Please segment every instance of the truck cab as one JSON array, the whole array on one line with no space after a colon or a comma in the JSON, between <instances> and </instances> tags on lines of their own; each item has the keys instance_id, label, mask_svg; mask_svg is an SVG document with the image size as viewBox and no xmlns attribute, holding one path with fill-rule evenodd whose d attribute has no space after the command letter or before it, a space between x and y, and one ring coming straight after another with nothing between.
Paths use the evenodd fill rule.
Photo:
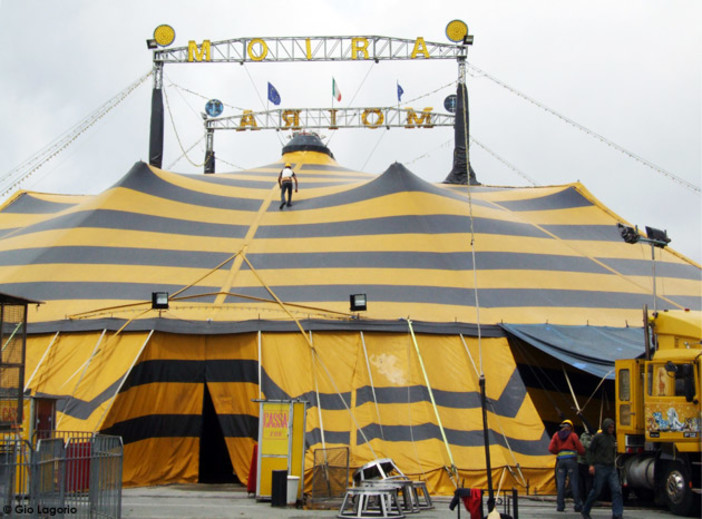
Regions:
<instances>
[{"instance_id":1,"label":"truck cab","mask_svg":"<svg viewBox=\"0 0 702 519\"><path fill-rule=\"evenodd\" d=\"M655 495L677 515L699 514L702 437L702 418L700 402L702 398L702 312L664 311L646 319L650 327L649 340L644 358L619 360L615 362L616 378L616 401L617 437L620 473L624 487L632 489L639 495Z\"/></svg>"}]
</instances>

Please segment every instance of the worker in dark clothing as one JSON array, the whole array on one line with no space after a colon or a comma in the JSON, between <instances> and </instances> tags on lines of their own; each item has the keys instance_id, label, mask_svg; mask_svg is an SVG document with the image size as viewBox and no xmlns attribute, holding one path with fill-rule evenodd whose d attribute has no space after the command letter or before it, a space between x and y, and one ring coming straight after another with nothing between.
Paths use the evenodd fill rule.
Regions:
<instances>
[{"instance_id":1,"label":"worker in dark clothing","mask_svg":"<svg viewBox=\"0 0 702 519\"><path fill-rule=\"evenodd\" d=\"M580 495L583 499L587 497L592 487L593 476L589 474L589 466L586 457L586 453L577 457L578 464ZM581 410L576 413L583 423L584 429L579 438L586 451L589 447L593 437L597 430L585 417Z\"/></svg>"},{"instance_id":2,"label":"worker in dark clothing","mask_svg":"<svg viewBox=\"0 0 702 519\"><path fill-rule=\"evenodd\" d=\"M573 424L571 420L564 420L560 425L560 430L553 435L549 445L549 452L557 456L556 465L557 499L557 511L561 512L565 511L566 477L570 483L571 490L574 502L574 507L576 512L582 511L582 503L579 492L578 471L577 456L585 454L585 450L577 435L573 430Z\"/></svg>"},{"instance_id":3,"label":"worker in dark clothing","mask_svg":"<svg viewBox=\"0 0 702 519\"><path fill-rule=\"evenodd\" d=\"M590 511L594 502L599 496L606 483L610 488L612 503L612 519L623 519L623 502L621 486L617 469L615 464L616 454L616 437L614 433L614 421L607 417L603 422L602 431L597 433L594 437L587 452L587 459L590 473L594 476L593 485L583 505L582 514L583 519L591 519Z\"/></svg>"},{"instance_id":4,"label":"worker in dark clothing","mask_svg":"<svg viewBox=\"0 0 702 519\"><path fill-rule=\"evenodd\" d=\"M281 211L286 204L289 208L291 205L293 182L295 186L295 192L298 193L298 181L290 163L286 163L284 167L280 172L277 180L281 190L281 203L279 207ZM286 191L287 193L287 205L286 202Z\"/></svg>"}]
</instances>

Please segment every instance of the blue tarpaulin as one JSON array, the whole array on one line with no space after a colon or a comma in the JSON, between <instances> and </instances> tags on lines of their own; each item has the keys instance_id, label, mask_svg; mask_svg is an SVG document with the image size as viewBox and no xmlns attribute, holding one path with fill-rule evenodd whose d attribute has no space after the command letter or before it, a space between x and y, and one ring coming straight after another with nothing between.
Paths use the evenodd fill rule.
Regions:
<instances>
[{"instance_id":1,"label":"blue tarpaulin","mask_svg":"<svg viewBox=\"0 0 702 519\"><path fill-rule=\"evenodd\" d=\"M618 359L635 358L643 354L645 349L645 342L643 328L624 328L589 326L574 326L543 324L501 324L500 326L510 335L516 337L567 364L600 378L614 379L614 361Z\"/></svg>"}]
</instances>

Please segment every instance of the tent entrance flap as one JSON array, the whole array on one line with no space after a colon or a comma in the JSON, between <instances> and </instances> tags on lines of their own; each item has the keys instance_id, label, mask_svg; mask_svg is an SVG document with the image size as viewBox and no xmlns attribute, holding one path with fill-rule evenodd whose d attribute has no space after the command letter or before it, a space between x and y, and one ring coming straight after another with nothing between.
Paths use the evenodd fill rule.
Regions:
<instances>
[{"instance_id":1,"label":"tent entrance flap","mask_svg":"<svg viewBox=\"0 0 702 519\"><path fill-rule=\"evenodd\" d=\"M500 324L509 336L516 337L564 363L600 378L614 379L614 360L626 358L635 358L644 353L644 335L643 328L624 328L589 326L574 326L543 324Z\"/></svg>"},{"instance_id":2,"label":"tent entrance flap","mask_svg":"<svg viewBox=\"0 0 702 519\"><path fill-rule=\"evenodd\" d=\"M222 430L207 384L204 384L203 399L202 424L199 449L200 449L198 479L199 483L235 483L240 482L235 474Z\"/></svg>"}]
</instances>

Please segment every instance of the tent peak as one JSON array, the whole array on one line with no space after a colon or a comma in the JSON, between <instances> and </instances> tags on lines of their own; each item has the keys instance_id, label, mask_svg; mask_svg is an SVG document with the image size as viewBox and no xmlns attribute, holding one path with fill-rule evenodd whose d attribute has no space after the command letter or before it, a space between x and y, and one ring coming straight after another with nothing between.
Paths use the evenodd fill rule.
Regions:
<instances>
[{"instance_id":1,"label":"tent peak","mask_svg":"<svg viewBox=\"0 0 702 519\"><path fill-rule=\"evenodd\" d=\"M327 146L325 146L320 137L316 133L310 132L295 132L288 143L283 148L282 153L284 154L299 151L314 151L326 154L332 158L335 158Z\"/></svg>"}]
</instances>

